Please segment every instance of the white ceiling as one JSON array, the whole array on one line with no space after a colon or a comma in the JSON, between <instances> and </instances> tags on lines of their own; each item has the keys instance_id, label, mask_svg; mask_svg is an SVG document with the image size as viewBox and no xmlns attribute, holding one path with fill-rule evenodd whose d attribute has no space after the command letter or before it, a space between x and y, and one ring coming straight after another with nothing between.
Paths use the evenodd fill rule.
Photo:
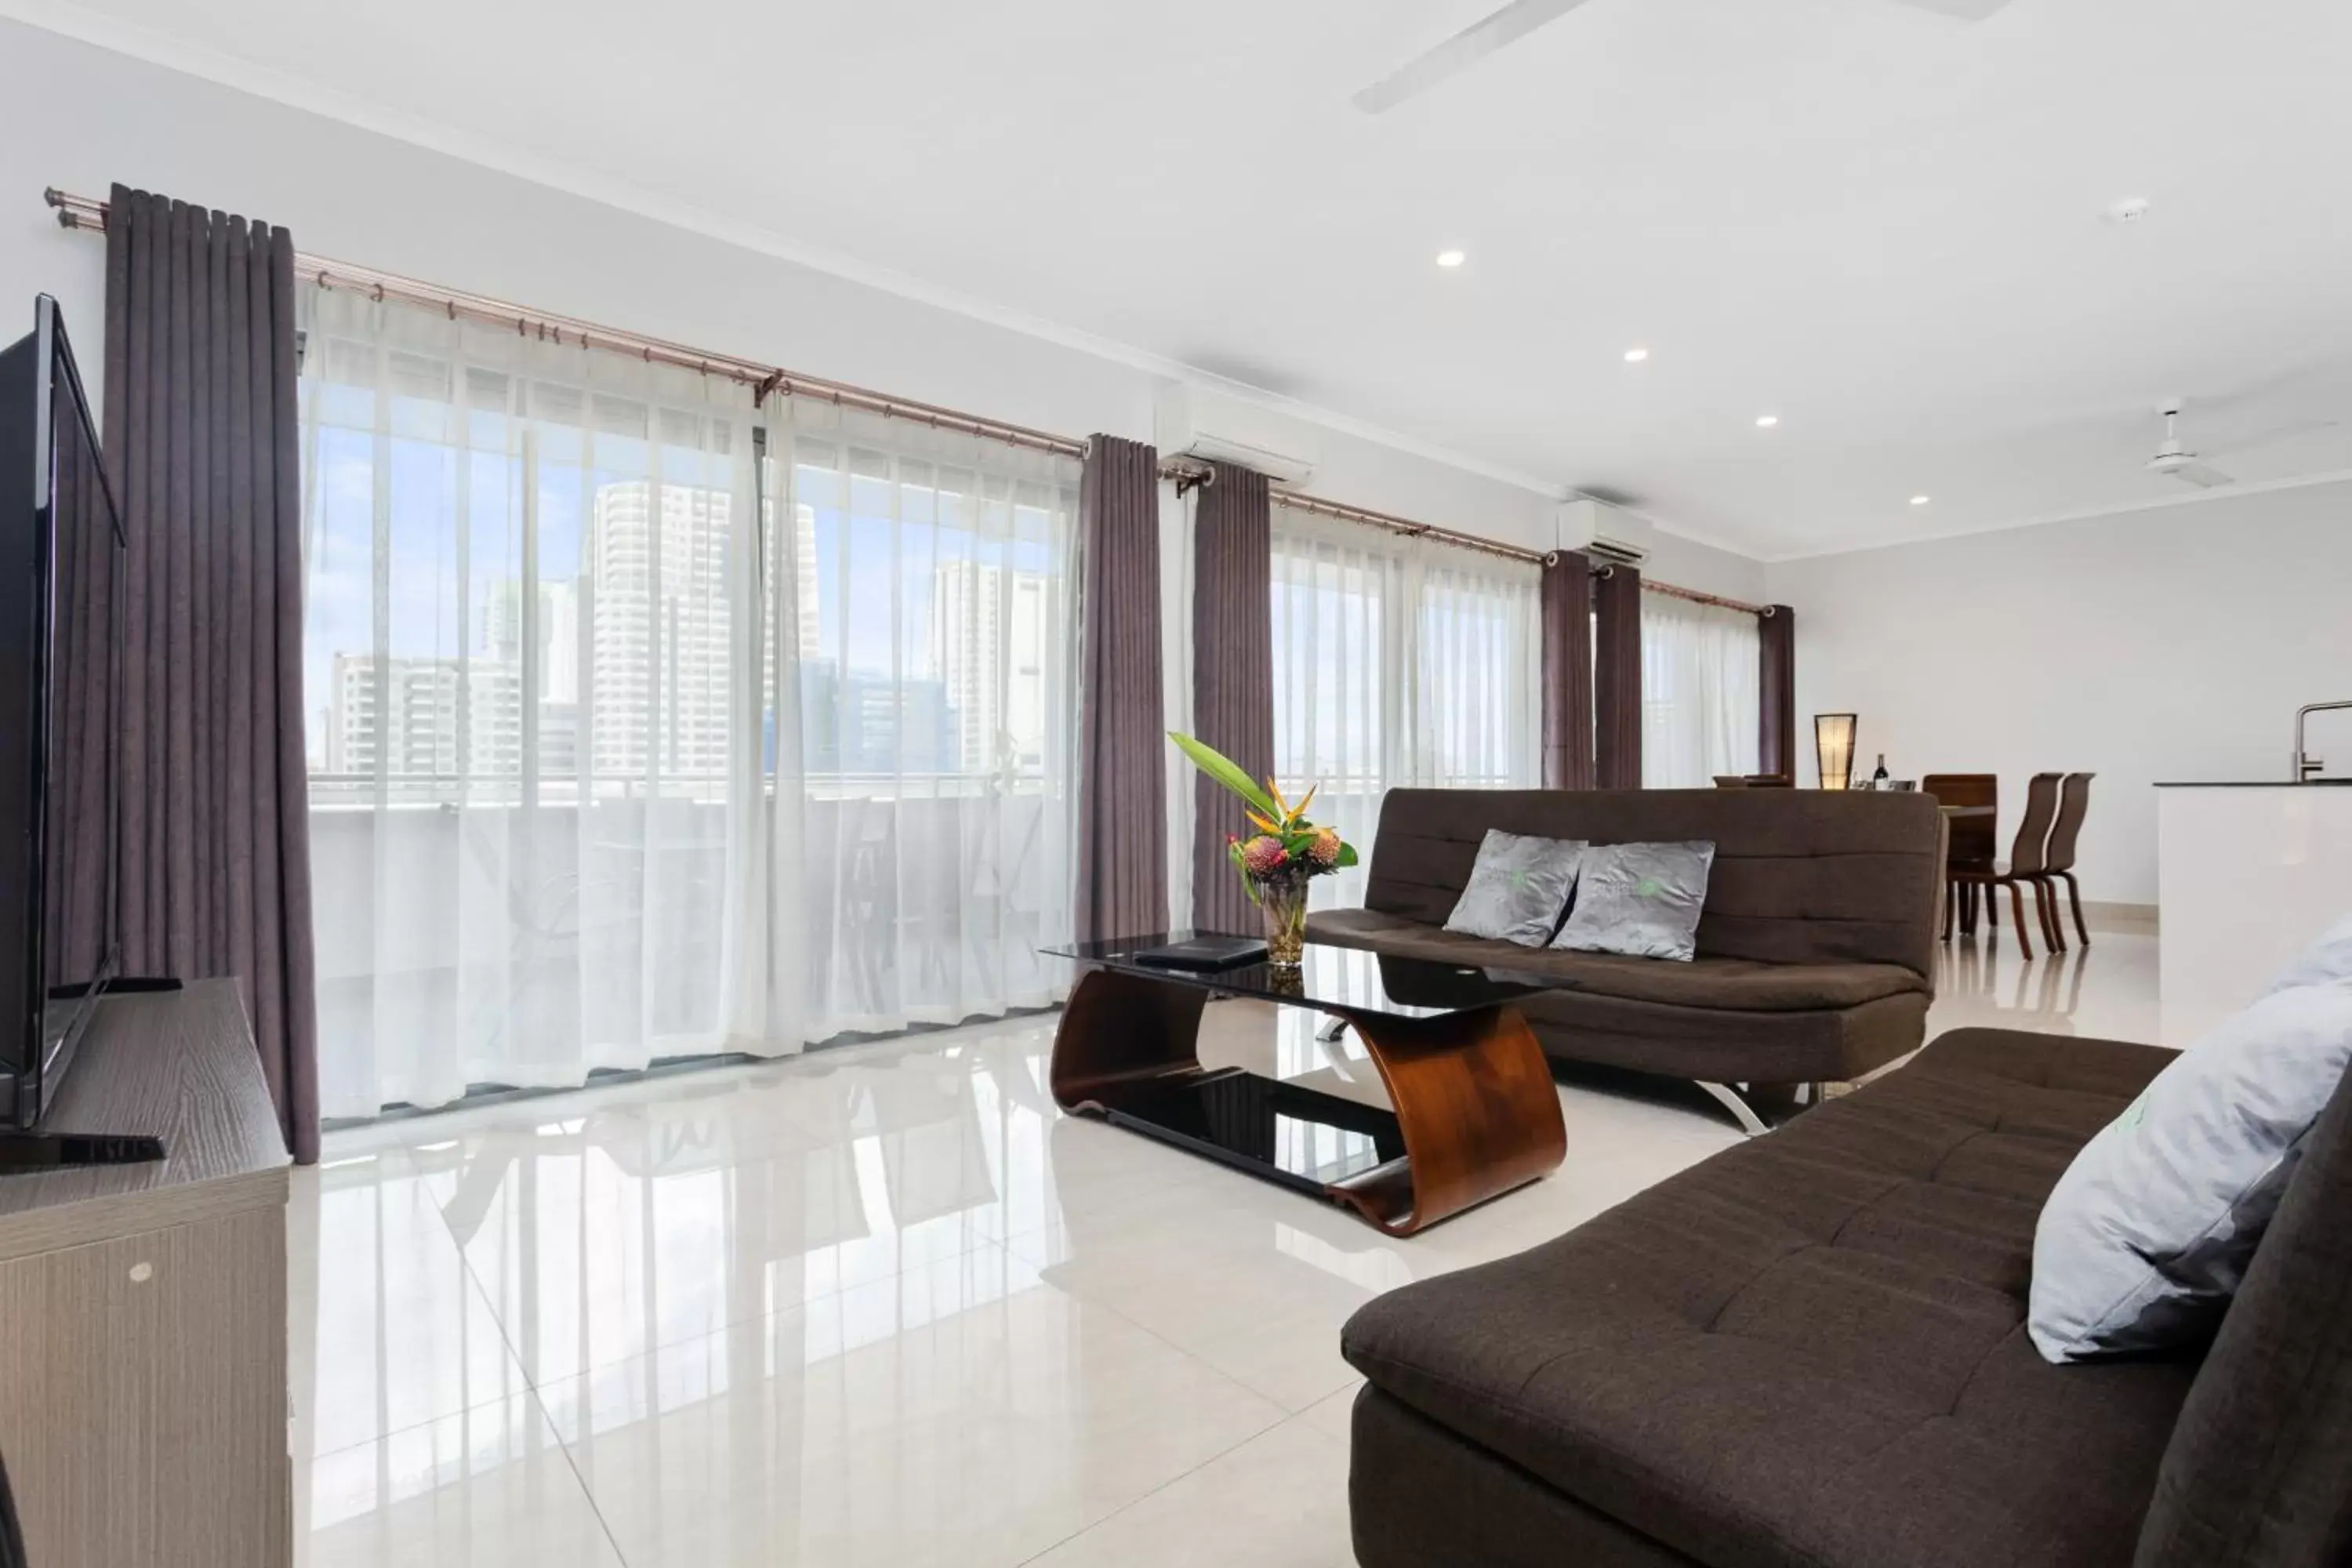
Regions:
<instances>
[{"instance_id":1,"label":"white ceiling","mask_svg":"<svg viewBox=\"0 0 2352 1568\"><path fill-rule=\"evenodd\" d=\"M1680 530L1769 558L2138 504L2185 493L2139 468L2158 441L2157 400L2186 397L2189 444L2250 484L2352 470L2352 11L2342 0L2020 0L1975 26L1879 0L1595 0L1428 95L1378 119L1351 109L1349 95L1500 0L1197 0L1151 6L1092 0L570 1L564 5L428 0L81 0L82 18L253 66L317 104L331 96L499 156L688 208L1253 384L1545 480L1623 499ZM2103 209L2128 195L2154 204L2140 224L2105 222ZM2326 419L2341 424L2236 449L2263 430ZM1456 272L1431 265L1444 247L1469 253Z\"/></svg>"}]
</instances>

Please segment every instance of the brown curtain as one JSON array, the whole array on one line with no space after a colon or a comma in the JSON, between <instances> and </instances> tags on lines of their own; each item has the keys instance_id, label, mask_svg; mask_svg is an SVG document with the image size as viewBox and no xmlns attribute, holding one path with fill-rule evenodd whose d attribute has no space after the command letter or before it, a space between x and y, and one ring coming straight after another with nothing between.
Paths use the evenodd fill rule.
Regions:
<instances>
[{"instance_id":1,"label":"brown curtain","mask_svg":"<svg viewBox=\"0 0 2352 1568\"><path fill-rule=\"evenodd\" d=\"M1764 773L1787 775L1794 783L1797 766L1794 675L1793 611L1789 605L1776 605L1759 618L1760 647L1760 686L1759 771Z\"/></svg>"},{"instance_id":2,"label":"brown curtain","mask_svg":"<svg viewBox=\"0 0 2352 1568\"><path fill-rule=\"evenodd\" d=\"M1166 771L1170 748L1163 733L1158 459L1153 447L1098 434L1090 441L1081 482L1079 528L1082 567L1080 769L1076 934L1081 942L1156 933L1169 924L1166 844Z\"/></svg>"},{"instance_id":3,"label":"brown curtain","mask_svg":"<svg viewBox=\"0 0 2352 1568\"><path fill-rule=\"evenodd\" d=\"M1635 790L1643 786L1643 686L1640 575L1637 570L1619 564L1594 581L1595 640L1596 775L1600 789Z\"/></svg>"},{"instance_id":4,"label":"brown curtain","mask_svg":"<svg viewBox=\"0 0 2352 1568\"><path fill-rule=\"evenodd\" d=\"M1273 682L1270 568L1270 496L1265 476L1219 462L1212 481L1200 493L1194 525L1193 672L1194 734L1257 778L1274 772ZM1258 918L1226 856L1227 837L1250 831L1240 802L1196 770L1192 908L1195 929L1248 934L1258 929Z\"/></svg>"},{"instance_id":5,"label":"brown curtain","mask_svg":"<svg viewBox=\"0 0 2352 1568\"><path fill-rule=\"evenodd\" d=\"M302 683L293 247L286 230L114 186L108 225L104 447L127 530L121 724L122 920L126 972L191 979L228 974L238 982L290 1150L305 1163L318 1158L319 1121Z\"/></svg>"},{"instance_id":6,"label":"brown curtain","mask_svg":"<svg viewBox=\"0 0 2352 1568\"><path fill-rule=\"evenodd\" d=\"M1543 569L1540 590L1542 653L1542 783L1547 789L1591 789L1595 779L1593 746L1592 583L1589 556L1576 551L1553 554Z\"/></svg>"}]
</instances>

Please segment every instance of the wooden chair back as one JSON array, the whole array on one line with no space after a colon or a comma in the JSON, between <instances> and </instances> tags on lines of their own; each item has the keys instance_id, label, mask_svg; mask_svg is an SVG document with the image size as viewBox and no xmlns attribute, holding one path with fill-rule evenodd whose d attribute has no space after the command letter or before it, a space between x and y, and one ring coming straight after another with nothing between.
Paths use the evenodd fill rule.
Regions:
<instances>
[{"instance_id":1,"label":"wooden chair back","mask_svg":"<svg viewBox=\"0 0 2352 1568\"><path fill-rule=\"evenodd\" d=\"M2071 773L2064 775L2057 814L2050 834L2044 869L2051 872L2071 871L2074 864L2080 830L2086 813L2090 783L2095 775L2090 773Z\"/></svg>"},{"instance_id":2,"label":"wooden chair back","mask_svg":"<svg viewBox=\"0 0 2352 1568\"><path fill-rule=\"evenodd\" d=\"M2044 870L2051 832L2058 814L2060 785L2064 775L2055 773L2034 773L2030 781L2026 806L2011 847L2009 868L2013 875L2037 874Z\"/></svg>"},{"instance_id":3,"label":"wooden chair back","mask_svg":"<svg viewBox=\"0 0 2352 1568\"><path fill-rule=\"evenodd\" d=\"M1998 807L1998 776L1990 773L1929 773L1920 780L1920 792L1934 797L1941 805ZM1997 816L1949 819L1948 862L1954 866L1990 865L1997 856Z\"/></svg>"}]
</instances>

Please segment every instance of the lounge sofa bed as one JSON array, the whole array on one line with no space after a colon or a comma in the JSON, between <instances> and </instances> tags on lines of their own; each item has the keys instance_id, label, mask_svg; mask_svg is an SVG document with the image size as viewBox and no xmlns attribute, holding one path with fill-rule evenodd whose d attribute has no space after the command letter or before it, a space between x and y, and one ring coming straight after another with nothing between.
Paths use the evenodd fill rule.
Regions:
<instances>
[{"instance_id":1,"label":"lounge sofa bed","mask_svg":"<svg viewBox=\"0 0 2352 1568\"><path fill-rule=\"evenodd\" d=\"M1546 1052L1554 1058L1688 1079L1705 1085L1752 1133L1764 1130L1759 1090L1853 1079L1919 1047L1933 991L1946 834L1937 802L1919 794L1767 791L1559 792L1399 789L1387 795L1375 840L1364 908L1312 914L1308 932L1315 940L1385 953L1504 968L1558 982L1559 988L1520 1005ZM1717 847L1691 963L1556 951L1450 933L1444 930L1488 829L1591 843L1706 840Z\"/></svg>"},{"instance_id":2,"label":"lounge sofa bed","mask_svg":"<svg viewBox=\"0 0 2352 1568\"><path fill-rule=\"evenodd\" d=\"M1343 1352L1369 1381L1354 1406L1350 1500L1356 1554L1367 1568L2319 1568L2352 1561L2352 1078L2334 1094L2210 1348L2168 1357L2054 1366L2039 1358L2023 1328L2034 1230L2042 1202L2076 1152L2172 1058L2153 1047L1981 1029L1948 1033L1904 1068L1668 1180L1558 1239L1517 1257L1400 1289L1361 1308L1343 1331Z\"/></svg>"}]
</instances>

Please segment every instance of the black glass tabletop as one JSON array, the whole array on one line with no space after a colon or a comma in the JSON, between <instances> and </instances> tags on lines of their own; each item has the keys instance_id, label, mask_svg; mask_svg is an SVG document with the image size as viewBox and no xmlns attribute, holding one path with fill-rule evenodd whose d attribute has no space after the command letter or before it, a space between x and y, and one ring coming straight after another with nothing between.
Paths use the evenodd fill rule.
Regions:
<instances>
[{"instance_id":1,"label":"black glass tabletop","mask_svg":"<svg viewBox=\"0 0 2352 1568\"><path fill-rule=\"evenodd\" d=\"M1307 1006L1346 1008L1407 1017L1428 1017L1499 1005L1558 986L1559 983L1529 973L1381 954L1310 941L1305 944L1301 966L1296 971L1278 970L1260 961L1218 970L1175 968L1143 961L1138 954L1214 933L1179 931L1054 946L1042 950L1050 955L1228 994Z\"/></svg>"}]
</instances>

